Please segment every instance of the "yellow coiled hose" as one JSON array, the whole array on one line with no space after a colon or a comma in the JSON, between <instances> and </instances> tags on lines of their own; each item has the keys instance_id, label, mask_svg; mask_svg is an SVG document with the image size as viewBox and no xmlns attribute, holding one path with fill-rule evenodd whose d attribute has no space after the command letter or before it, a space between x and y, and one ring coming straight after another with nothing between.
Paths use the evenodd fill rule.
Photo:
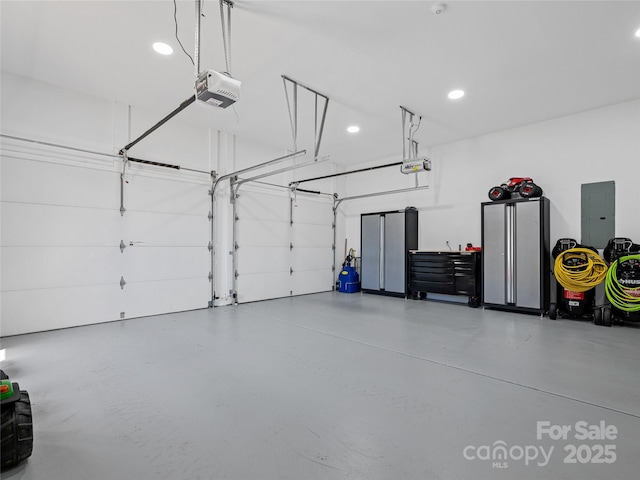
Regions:
<instances>
[{"instance_id":1,"label":"yellow coiled hose","mask_svg":"<svg viewBox=\"0 0 640 480\"><path fill-rule=\"evenodd\" d=\"M608 267L602 258L595 252L589 249L576 247L566 250L557 256L554 265L554 272L556 279L561 286L568 290L576 292L584 292L593 288L602 282L606 277ZM578 265L565 265L565 261L571 260L573 258L586 259L587 263Z\"/></svg>"}]
</instances>

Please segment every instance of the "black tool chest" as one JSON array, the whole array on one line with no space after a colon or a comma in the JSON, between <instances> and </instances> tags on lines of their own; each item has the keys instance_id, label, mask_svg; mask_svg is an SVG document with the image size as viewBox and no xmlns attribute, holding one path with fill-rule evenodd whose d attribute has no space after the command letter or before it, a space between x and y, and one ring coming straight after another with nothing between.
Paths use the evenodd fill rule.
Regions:
<instances>
[{"instance_id":1,"label":"black tool chest","mask_svg":"<svg viewBox=\"0 0 640 480\"><path fill-rule=\"evenodd\" d=\"M468 304L473 307L479 306L481 293L480 284L480 251L458 251L454 252L430 251L409 251L408 296L414 299L426 298L428 292L452 295L463 295L469 297Z\"/></svg>"}]
</instances>

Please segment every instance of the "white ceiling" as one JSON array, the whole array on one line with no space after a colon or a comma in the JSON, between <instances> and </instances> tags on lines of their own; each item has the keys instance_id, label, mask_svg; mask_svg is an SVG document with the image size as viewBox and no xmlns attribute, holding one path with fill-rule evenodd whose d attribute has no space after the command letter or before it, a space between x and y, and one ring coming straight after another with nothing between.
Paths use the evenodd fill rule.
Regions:
<instances>
[{"instance_id":1,"label":"white ceiling","mask_svg":"<svg viewBox=\"0 0 640 480\"><path fill-rule=\"evenodd\" d=\"M225 110L193 104L178 118L230 131L277 148L292 148L292 139L282 79L282 74L331 97L320 154L340 163L361 163L402 154L401 105L424 117L415 137L424 155L429 147L634 99L640 97L640 39L633 35L640 27L640 1L446 1L446 12L436 16L429 11L436 1L236 1L232 14L232 75L243 82L240 102ZM158 121L193 93L194 68L174 38L173 1L1 1L2 70L126 104L137 105L158 114ZM218 0L205 0L201 31L201 68L225 71ZM186 49L194 56L195 1L178 1L179 35ZM299 94L300 136L313 137L313 96L304 89ZM159 56L150 47L158 39L173 45L175 53L169 57ZM445 95L455 87L466 90L465 98L453 102ZM361 132L355 136L345 133L349 124L360 124Z\"/></svg>"}]
</instances>

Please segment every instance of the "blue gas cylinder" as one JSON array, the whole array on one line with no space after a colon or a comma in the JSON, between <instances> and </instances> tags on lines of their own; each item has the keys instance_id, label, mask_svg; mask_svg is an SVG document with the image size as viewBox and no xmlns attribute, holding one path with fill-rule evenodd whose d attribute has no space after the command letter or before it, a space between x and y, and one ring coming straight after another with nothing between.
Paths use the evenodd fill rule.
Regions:
<instances>
[{"instance_id":1,"label":"blue gas cylinder","mask_svg":"<svg viewBox=\"0 0 640 480\"><path fill-rule=\"evenodd\" d=\"M352 293L359 292L360 290L359 274L357 272L355 267L348 266L344 266L341 270L339 276L339 286L338 290L343 293Z\"/></svg>"}]
</instances>

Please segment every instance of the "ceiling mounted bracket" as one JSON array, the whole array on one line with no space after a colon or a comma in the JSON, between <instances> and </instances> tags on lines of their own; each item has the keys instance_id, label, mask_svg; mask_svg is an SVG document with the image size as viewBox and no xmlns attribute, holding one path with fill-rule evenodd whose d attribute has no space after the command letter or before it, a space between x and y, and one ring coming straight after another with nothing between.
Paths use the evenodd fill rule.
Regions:
<instances>
[{"instance_id":1,"label":"ceiling mounted bracket","mask_svg":"<svg viewBox=\"0 0 640 480\"><path fill-rule=\"evenodd\" d=\"M418 123L414 123L414 119L417 115L403 106L400 106L402 113L402 124L403 146L403 160L410 160L418 156L417 154L418 150L418 142L413 139L413 136L418 129L420 125L422 117L418 115ZM407 118L409 122L409 124L407 128ZM409 153L407 156L407 149Z\"/></svg>"},{"instance_id":2,"label":"ceiling mounted bracket","mask_svg":"<svg viewBox=\"0 0 640 480\"><path fill-rule=\"evenodd\" d=\"M298 128L298 88L299 86L311 92L314 96L314 159L317 160L323 133L327 110L329 101L329 97L314 90L282 74L283 83L289 114L293 139L293 150L297 152ZM319 99L324 100L322 107L322 113L318 124ZM292 88L293 103L290 101L288 83Z\"/></svg>"},{"instance_id":3,"label":"ceiling mounted bracket","mask_svg":"<svg viewBox=\"0 0 640 480\"><path fill-rule=\"evenodd\" d=\"M231 74L231 10L234 6L234 2L230 0L220 0L220 9L221 25L223 41L223 45L225 53L226 69L226 73ZM225 23L225 17L224 6L226 6L226 26Z\"/></svg>"},{"instance_id":4,"label":"ceiling mounted bracket","mask_svg":"<svg viewBox=\"0 0 640 480\"><path fill-rule=\"evenodd\" d=\"M421 123L422 117L417 115L413 112L402 106L400 106L402 114L403 158L401 168L401 172L406 174L419 172L424 170L431 171L431 160L427 157L420 157L418 153L419 143L413 138L419 128ZM414 120L417 116L417 122ZM417 176L416 178L416 187L417 185Z\"/></svg>"}]
</instances>

